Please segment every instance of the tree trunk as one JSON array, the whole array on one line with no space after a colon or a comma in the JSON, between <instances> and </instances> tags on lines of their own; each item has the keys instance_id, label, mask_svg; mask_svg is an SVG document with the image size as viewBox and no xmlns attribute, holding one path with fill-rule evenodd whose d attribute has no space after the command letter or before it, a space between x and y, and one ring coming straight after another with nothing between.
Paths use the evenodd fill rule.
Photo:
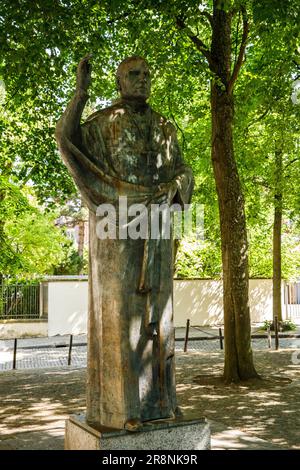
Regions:
<instances>
[{"instance_id":1,"label":"tree trunk","mask_svg":"<svg viewBox=\"0 0 300 470\"><path fill-rule=\"evenodd\" d=\"M282 218L282 151L277 142L275 142L275 170L274 174L275 180L274 205L274 214L273 237L273 320L277 316L279 321L282 321L281 291L281 240Z\"/></svg>"},{"instance_id":2,"label":"tree trunk","mask_svg":"<svg viewBox=\"0 0 300 470\"><path fill-rule=\"evenodd\" d=\"M253 362L251 343L251 329L248 296L248 251L243 196L234 155L232 130L234 109L232 91L228 91L226 86L229 82L230 77L231 45L231 15L225 12L220 6L221 1L215 0L214 5L212 43L211 47L212 63L212 71L217 79L212 79L211 90L212 130L212 160L219 204L223 269L225 358L224 377L227 382L235 382L248 379L257 376Z\"/></svg>"},{"instance_id":3,"label":"tree trunk","mask_svg":"<svg viewBox=\"0 0 300 470\"><path fill-rule=\"evenodd\" d=\"M2 247L2 249L6 249L4 248L5 232L4 233L5 226L5 222L4 220L0 218L0 247ZM0 202L1 204L4 200L5 196L6 195L5 190L1 189L0 192ZM1 265L0 268L0 288L1 288L3 280L3 274L1 270Z\"/></svg>"},{"instance_id":4,"label":"tree trunk","mask_svg":"<svg viewBox=\"0 0 300 470\"><path fill-rule=\"evenodd\" d=\"M85 221L83 220L79 220L78 223L78 254L82 259L83 255L84 246L85 232Z\"/></svg>"},{"instance_id":5,"label":"tree trunk","mask_svg":"<svg viewBox=\"0 0 300 470\"><path fill-rule=\"evenodd\" d=\"M2 314L4 305L3 302L3 282L4 278L2 270L3 266L0 266L0 314ZM4 249L4 240L5 234L4 230L5 226L5 221L1 219L0 220L0 248ZM4 201L5 196L5 192L4 190L0 190L0 202Z\"/></svg>"},{"instance_id":6,"label":"tree trunk","mask_svg":"<svg viewBox=\"0 0 300 470\"><path fill-rule=\"evenodd\" d=\"M83 257L84 251L85 231L85 224L86 220L85 207L83 202L81 198L81 204L80 210L77 215L78 235L78 249L77 249L79 257L81 258L81 266L79 270L78 274L82 274L83 268Z\"/></svg>"}]
</instances>

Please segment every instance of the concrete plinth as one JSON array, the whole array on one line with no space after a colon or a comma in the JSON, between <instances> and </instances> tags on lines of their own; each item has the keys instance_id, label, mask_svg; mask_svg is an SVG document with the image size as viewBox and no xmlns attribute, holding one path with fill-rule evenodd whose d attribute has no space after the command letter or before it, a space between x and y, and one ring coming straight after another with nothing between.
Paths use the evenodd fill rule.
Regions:
<instances>
[{"instance_id":1,"label":"concrete plinth","mask_svg":"<svg viewBox=\"0 0 300 470\"><path fill-rule=\"evenodd\" d=\"M104 428L97 430L93 428L86 423L84 414L70 416L66 422L65 437L65 449L68 450L203 450L210 449L210 431L209 426L204 418L191 420L186 420L183 418L178 418L174 420L157 420L144 423L142 427L137 431L133 432L125 430L119 430Z\"/></svg>"}]
</instances>

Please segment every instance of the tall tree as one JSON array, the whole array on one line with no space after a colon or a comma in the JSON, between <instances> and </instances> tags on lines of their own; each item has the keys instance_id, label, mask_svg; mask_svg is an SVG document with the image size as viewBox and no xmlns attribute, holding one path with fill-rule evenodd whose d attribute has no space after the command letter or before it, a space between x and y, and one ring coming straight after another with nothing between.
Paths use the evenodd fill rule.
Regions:
<instances>
[{"instance_id":1,"label":"tall tree","mask_svg":"<svg viewBox=\"0 0 300 470\"><path fill-rule=\"evenodd\" d=\"M283 2L266 0L253 3L253 12L256 34L252 39L241 87L239 91L239 125L248 142L239 142L240 147L244 148L244 154L251 154L245 158L248 164L244 178L249 179L249 162L254 169L254 181L262 190L256 192L260 207L255 206L254 211L256 220L264 204L261 195L265 194L269 205L273 210L272 236L273 240L272 260L273 274L273 315L282 320L281 303L281 291L282 271L286 276L286 253L283 253L285 262L282 267L282 235L283 217L290 217L289 226L293 222L291 218L291 208L297 206L298 192L294 167L299 161L296 136L299 131L299 108L291 99L293 82L299 73L299 10L292 1ZM253 185L248 185L253 194Z\"/></svg>"},{"instance_id":2,"label":"tall tree","mask_svg":"<svg viewBox=\"0 0 300 470\"><path fill-rule=\"evenodd\" d=\"M195 34L190 31L186 32L196 48L206 57L212 76L211 83L212 143L212 161L218 197L220 218L223 272L225 357L224 377L227 382L236 381L257 377L253 361L251 346L251 331L248 292L248 246L243 195L234 154L232 130L233 126L234 106L233 90L242 65L248 36L249 26L246 9L243 5L237 10L242 14L243 24L243 31L238 54L232 68L232 25L233 17L237 12L223 0L214 0L212 13L207 11L203 12L208 19L212 29L211 43L209 47ZM177 17L177 25L183 30L187 29L183 17Z\"/></svg>"},{"instance_id":3,"label":"tall tree","mask_svg":"<svg viewBox=\"0 0 300 470\"><path fill-rule=\"evenodd\" d=\"M281 242L282 220L282 196L283 198L282 189L282 149L279 141L275 141L274 158L274 178L275 182L274 191L274 212L273 235L273 316L275 321L276 316L280 322L282 320L281 295L281 281L282 277L281 262Z\"/></svg>"}]
</instances>

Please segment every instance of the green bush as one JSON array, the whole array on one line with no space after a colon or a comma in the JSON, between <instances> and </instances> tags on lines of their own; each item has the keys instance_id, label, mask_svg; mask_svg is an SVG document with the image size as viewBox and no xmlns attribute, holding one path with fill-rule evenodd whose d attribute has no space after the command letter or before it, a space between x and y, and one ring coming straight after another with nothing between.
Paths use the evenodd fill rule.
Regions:
<instances>
[{"instance_id":1,"label":"green bush","mask_svg":"<svg viewBox=\"0 0 300 470\"><path fill-rule=\"evenodd\" d=\"M283 332L286 331L291 331L296 329L297 327L295 323L294 323L290 320L286 320L282 321L279 321L278 324L279 331ZM264 322L263 329L266 330L270 327L270 331L274 331L274 322L272 321L267 320Z\"/></svg>"},{"instance_id":2,"label":"green bush","mask_svg":"<svg viewBox=\"0 0 300 470\"><path fill-rule=\"evenodd\" d=\"M86 248L84 251L83 257L79 256L76 248L72 245L66 246L65 253L65 257L60 265L55 266L54 271L54 275L71 275L88 274L88 251Z\"/></svg>"}]
</instances>

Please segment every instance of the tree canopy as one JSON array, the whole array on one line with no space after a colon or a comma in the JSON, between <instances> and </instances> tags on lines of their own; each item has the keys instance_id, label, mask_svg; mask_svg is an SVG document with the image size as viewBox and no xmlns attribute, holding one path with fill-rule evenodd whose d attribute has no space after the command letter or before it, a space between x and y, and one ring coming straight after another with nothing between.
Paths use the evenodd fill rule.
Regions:
<instances>
[{"instance_id":1,"label":"tree canopy","mask_svg":"<svg viewBox=\"0 0 300 470\"><path fill-rule=\"evenodd\" d=\"M205 205L205 242L184 242L180 248L177 269L179 276L216 277L221 276L221 254L217 199L210 155L210 77L206 57L194 47L187 33L177 27L176 18L183 18L189 33L200 36L205 45L210 41L210 15L213 1L202 2L190 0L169 2L149 0L143 1L73 1L47 0L32 2L28 0L1 1L0 28L1 57L0 62L0 89L1 175L9 182L17 182L18 187L30 184L41 202L46 203L47 207L61 204L75 193L75 188L57 152L53 135L55 123L74 89L76 64L88 52L93 53L93 82L89 107L90 113L116 97L114 73L116 66L126 55L139 54L146 57L153 72L152 105L176 124L186 160L192 165L196 181L194 200ZM245 5L249 14L250 30L245 59L235 91L235 118L234 134L237 162L245 197L247 228L250 244L250 275L258 277L272 276L272 218L274 187L274 144L280 138L284 148L283 161L283 277L297 277L298 260L299 200L298 186L299 170L299 105L291 100L293 85L299 78L299 9L293 1L224 1L228 8ZM233 63L237 60L238 46L242 38L242 18L240 13L235 19L232 41Z\"/></svg>"}]
</instances>

